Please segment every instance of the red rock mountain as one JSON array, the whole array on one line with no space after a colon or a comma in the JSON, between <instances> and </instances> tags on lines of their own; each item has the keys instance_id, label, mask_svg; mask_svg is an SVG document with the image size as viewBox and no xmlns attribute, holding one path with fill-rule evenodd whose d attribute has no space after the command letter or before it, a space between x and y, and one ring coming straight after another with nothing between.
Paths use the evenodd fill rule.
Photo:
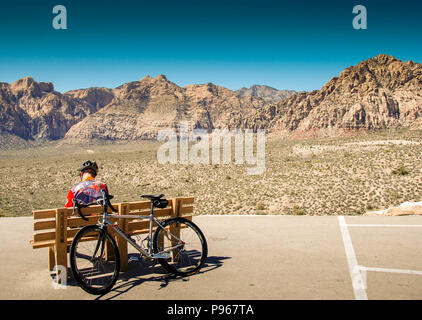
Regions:
<instances>
[{"instance_id":1,"label":"red rock mountain","mask_svg":"<svg viewBox=\"0 0 422 320\"><path fill-rule=\"evenodd\" d=\"M236 90L236 93L243 97L251 96L263 98L263 99L273 103L276 103L287 98L288 98L297 93L296 91L292 90L279 90L268 86L262 85L254 85L249 88L244 87L240 89Z\"/></svg>"},{"instance_id":2,"label":"red rock mountain","mask_svg":"<svg viewBox=\"0 0 422 320\"><path fill-rule=\"evenodd\" d=\"M205 129L220 128L265 128L270 133L278 135L300 136L317 135L337 135L352 130L369 130L391 128L422 129L422 65L411 61L403 62L388 55L379 55L346 69L337 77L331 79L321 90L297 93L276 103L265 97L267 91L241 94L211 83L179 87L161 75L154 78L148 76L141 80L127 83L115 89L97 88L74 90L62 94L55 91L51 83L36 82L29 77L16 81L12 84L0 83L0 132L26 139L60 139L64 137L69 140L101 139L118 140L153 139L161 128L176 128L183 119L189 121L192 126Z\"/></svg>"},{"instance_id":3,"label":"red rock mountain","mask_svg":"<svg viewBox=\"0 0 422 320\"><path fill-rule=\"evenodd\" d=\"M30 77L26 77L11 84L4 83L0 83L0 131L8 134L12 134L24 139L62 139L69 128L80 121L88 115L95 112L99 109L98 105L91 104L83 99L72 97L71 94L65 95L55 91L52 83L37 82Z\"/></svg>"},{"instance_id":4,"label":"red rock mountain","mask_svg":"<svg viewBox=\"0 0 422 320\"><path fill-rule=\"evenodd\" d=\"M161 75L154 78L148 76L139 81L128 83L118 88L118 93L109 104L94 114L90 115L70 129L65 138L73 140L96 139L126 140L147 139L154 139L161 128L177 128L182 120L188 121L193 127L206 129L219 128L235 128L243 125L244 117L256 114L266 105L264 99L251 97L241 97L234 92L225 88L210 83L202 85L189 85L182 88L167 80L165 76Z\"/></svg>"},{"instance_id":5,"label":"red rock mountain","mask_svg":"<svg viewBox=\"0 0 422 320\"><path fill-rule=\"evenodd\" d=\"M267 128L273 132L298 135L321 134L336 134L350 130L366 130L392 128L417 128L422 129L421 117L422 113L422 65L411 61L403 62L388 55L379 55L373 58L346 69L337 77L333 78L320 90L309 93L300 93L267 108L260 114L263 121L268 123Z\"/></svg>"}]
</instances>

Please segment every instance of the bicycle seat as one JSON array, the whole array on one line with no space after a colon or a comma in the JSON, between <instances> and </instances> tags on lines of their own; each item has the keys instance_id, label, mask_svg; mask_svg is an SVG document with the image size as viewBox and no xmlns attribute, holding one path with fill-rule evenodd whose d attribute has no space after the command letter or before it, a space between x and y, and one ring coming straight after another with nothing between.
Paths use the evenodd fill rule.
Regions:
<instances>
[{"instance_id":1,"label":"bicycle seat","mask_svg":"<svg viewBox=\"0 0 422 320\"><path fill-rule=\"evenodd\" d=\"M141 195L142 198L146 198L152 200L158 200L164 196L164 194L161 194L157 195Z\"/></svg>"}]
</instances>

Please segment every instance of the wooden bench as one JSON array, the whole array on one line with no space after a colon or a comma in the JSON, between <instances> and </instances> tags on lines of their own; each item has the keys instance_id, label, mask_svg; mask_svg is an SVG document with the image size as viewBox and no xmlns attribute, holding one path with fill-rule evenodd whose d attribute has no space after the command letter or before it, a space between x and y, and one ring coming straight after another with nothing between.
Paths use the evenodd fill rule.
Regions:
<instances>
[{"instance_id":1,"label":"wooden bench","mask_svg":"<svg viewBox=\"0 0 422 320\"><path fill-rule=\"evenodd\" d=\"M68 263L67 248L71 243L75 235L84 225L95 224L102 215L103 208L100 205L89 207L83 209L83 213L88 216L89 221L85 221L76 214L72 216L73 208L63 208L33 211L34 227L34 234L29 244L35 249L48 247L48 262L49 270L53 271L56 265L63 266L67 271ZM163 209L154 208L154 217L164 218L177 217L181 216L190 220L192 220L194 197L184 197L180 198L168 199L169 203L167 207ZM111 218L110 220L117 223L118 227L123 230L126 234L131 235L144 234L149 232L149 219L143 219ZM135 202L112 204L118 209L117 215L149 215L150 205L150 201L141 201ZM119 250L120 256L121 271L126 271L128 264L128 242L109 228L109 232L114 236ZM59 272L58 267L56 271L57 277ZM155 230L156 226L152 229Z\"/></svg>"}]
</instances>

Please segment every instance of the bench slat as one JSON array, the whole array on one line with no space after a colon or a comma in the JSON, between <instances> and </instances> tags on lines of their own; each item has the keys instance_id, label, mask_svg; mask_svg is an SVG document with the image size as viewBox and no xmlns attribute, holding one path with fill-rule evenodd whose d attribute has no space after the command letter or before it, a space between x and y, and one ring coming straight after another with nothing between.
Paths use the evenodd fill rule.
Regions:
<instances>
[{"instance_id":1,"label":"bench slat","mask_svg":"<svg viewBox=\"0 0 422 320\"><path fill-rule=\"evenodd\" d=\"M180 207L180 213L181 215L186 214L194 213L193 212L193 206L188 206L184 207Z\"/></svg>"},{"instance_id":2,"label":"bench slat","mask_svg":"<svg viewBox=\"0 0 422 320\"><path fill-rule=\"evenodd\" d=\"M38 211L33 211L33 216L34 220L50 218L55 218L56 210L36 210Z\"/></svg>"},{"instance_id":3,"label":"bench slat","mask_svg":"<svg viewBox=\"0 0 422 320\"><path fill-rule=\"evenodd\" d=\"M103 207L99 205L94 205L96 206L92 206L84 208L81 209L82 214L83 214L86 216L93 214L99 215L103 213ZM75 209L75 213L73 216L73 209L71 208L67 208L66 212L68 217L79 217L78 212L77 214L77 209ZM107 212L112 213L112 211L109 207ZM115 207L117 209L115 205L112 206Z\"/></svg>"},{"instance_id":4,"label":"bench slat","mask_svg":"<svg viewBox=\"0 0 422 320\"><path fill-rule=\"evenodd\" d=\"M90 224L94 224L97 222L99 215L95 215L97 216L93 216L87 217L88 221L83 220L82 218L76 217L69 217L68 220L68 227L78 227Z\"/></svg>"},{"instance_id":5,"label":"bench slat","mask_svg":"<svg viewBox=\"0 0 422 320\"><path fill-rule=\"evenodd\" d=\"M130 222L128 224L128 232L132 232L139 229L140 230L145 229L146 231L148 227L149 229L149 222L147 219L146 221Z\"/></svg>"},{"instance_id":6,"label":"bench slat","mask_svg":"<svg viewBox=\"0 0 422 320\"><path fill-rule=\"evenodd\" d=\"M147 234L149 233L149 229L141 229L137 230L129 233L132 235ZM153 233L155 232L156 228L155 226L153 229Z\"/></svg>"},{"instance_id":7,"label":"bench slat","mask_svg":"<svg viewBox=\"0 0 422 320\"><path fill-rule=\"evenodd\" d=\"M172 213L172 209L170 208L165 208L163 209L155 209L154 212L154 216L157 217L170 216Z\"/></svg>"},{"instance_id":8,"label":"bench slat","mask_svg":"<svg viewBox=\"0 0 422 320\"><path fill-rule=\"evenodd\" d=\"M33 239L35 243L38 242L42 242L48 240L53 240L53 242L56 238L56 233L55 231L53 232L36 233L33 235Z\"/></svg>"},{"instance_id":9,"label":"bench slat","mask_svg":"<svg viewBox=\"0 0 422 320\"><path fill-rule=\"evenodd\" d=\"M38 221L34 222L34 231L37 231L49 229L55 229L56 225L56 224L55 220L50 220L46 221Z\"/></svg>"},{"instance_id":10,"label":"bench slat","mask_svg":"<svg viewBox=\"0 0 422 320\"><path fill-rule=\"evenodd\" d=\"M53 240L43 241L35 242L32 240L30 240L30 244L32 245L33 249L36 249L46 247L51 247L55 245L55 241ZM81 242L96 240L92 237L89 238L85 237L81 239ZM73 240L73 237L68 237L67 240L67 246L70 246Z\"/></svg>"},{"instance_id":11,"label":"bench slat","mask_svg":"<svg viewBox=\"0 0 422 320\"><path fill-rule=\"evenodd\" d=\"M150 201L143 201L141 202L132 202L128 203L129 209L130 210L137 210L146 209L150 209Z\"/></svg>"},{"instance_id":12,"label":"bench slat","mask_svg":"<svg viewBox=\"0 0 422 320\"><path fill-rule=\"evenodd\" d=\"M45 247L49 247L54 246L55 242L55 240L44 241L40 241L36 242L34 240L30 240L30 244L32 245L33 249L41 248Z\"/></svg>"},{"instance_id":13,"label":"bench slat","mask_svg":"<svg viewBox=\"0 0 422 320\"><path fill-rule=\"evenodd\" d=\"M56 210L54 209L49 209L47 210L39 210L33 211L33 218L34 220L51 218L55 218ZM82 208L81 210L84 215L99 214L103 213L103 207L99 205L94 205L96 206L91 206L86 208ZM73 216L73 208L62 208L60 209L64 211L68 217ZM112 211L109 207L108 212L112 214ZM75 213L76 217L77 213Z\"/></svg>"},{"instance_id":14,"label":"bench slat","mask_svg":"<svg viewBox=\"0 0 422 320\"><path fill-rule=\"evenodd\" d=\"M56 238L56 232L54 231L50 232L36 233L33 235L33 240L34 244L38 242L43 242L47 240L55 240ZM81 228L75 227L77 228L68 228L67 230L67 234L68 238L71 237L73 238L76 234Z\"/></svg>"},{"instance_id":15,"label":"bench slat","mask_svg":"<svg viewBox=\"0 0 422 320\"><path fill-rule=\"evenodd\" d=\"M73 216L73 217L68 218L68 227L78 227L97 223L99 217L102 217L102 215L94 215L96 216L91 216L87 217L88 219L88 221L86 221L81 218ZM109 218L110 221L114 222L118 219L114 218Z\"/></svg>"},{"instance_id":16,"label":"bench slat","mask_svg":"<svg viewBox=\"0 0 422 320\"><path fill-rule=\"evenodd\" d=\"M183 198L177 198L181 203L182 205L193 204L194 202L194 197L185 197Z\"/></svg>"}]
</instances>

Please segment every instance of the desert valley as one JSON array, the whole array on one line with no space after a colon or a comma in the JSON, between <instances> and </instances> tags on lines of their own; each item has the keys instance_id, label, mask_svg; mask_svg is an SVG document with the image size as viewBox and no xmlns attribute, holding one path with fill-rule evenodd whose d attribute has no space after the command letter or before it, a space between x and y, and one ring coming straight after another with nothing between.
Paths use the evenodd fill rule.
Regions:
<instances>
[{"instance_id":1,"label":"desert valley","mask_svg":"<svg viewBox=\"0 0 422 320\"><path fill-rule=\"evenodd\" d=\"M405 201L422 201L422 65L411 61L404 62L388 55L379 55L346 69L319 90L308 92L281 90L259 85L234 91L211 83L178 86L162 75L124 84L116 88L97 88L79 89L62 93L55 91L53 83L39 82L28 76L11 84L0 82L0 216L31 215L31 210L63 206L68 187L78 182L76 169L83 160L94 159L100 163L99 177L108 184L116 202L137 201L142 193L164 193L168 197L185 195L195 197L195 214L258 214L325 215L357 215L398 205ZM157 141L157 133L164 128L176 129L181 121L187 121L192 128L211 129L264 129L266 133L265 170L262 175L247 175L245 164L161 164L157 162L157 151L162 143Z\"/></svg>"}]
</instances>

